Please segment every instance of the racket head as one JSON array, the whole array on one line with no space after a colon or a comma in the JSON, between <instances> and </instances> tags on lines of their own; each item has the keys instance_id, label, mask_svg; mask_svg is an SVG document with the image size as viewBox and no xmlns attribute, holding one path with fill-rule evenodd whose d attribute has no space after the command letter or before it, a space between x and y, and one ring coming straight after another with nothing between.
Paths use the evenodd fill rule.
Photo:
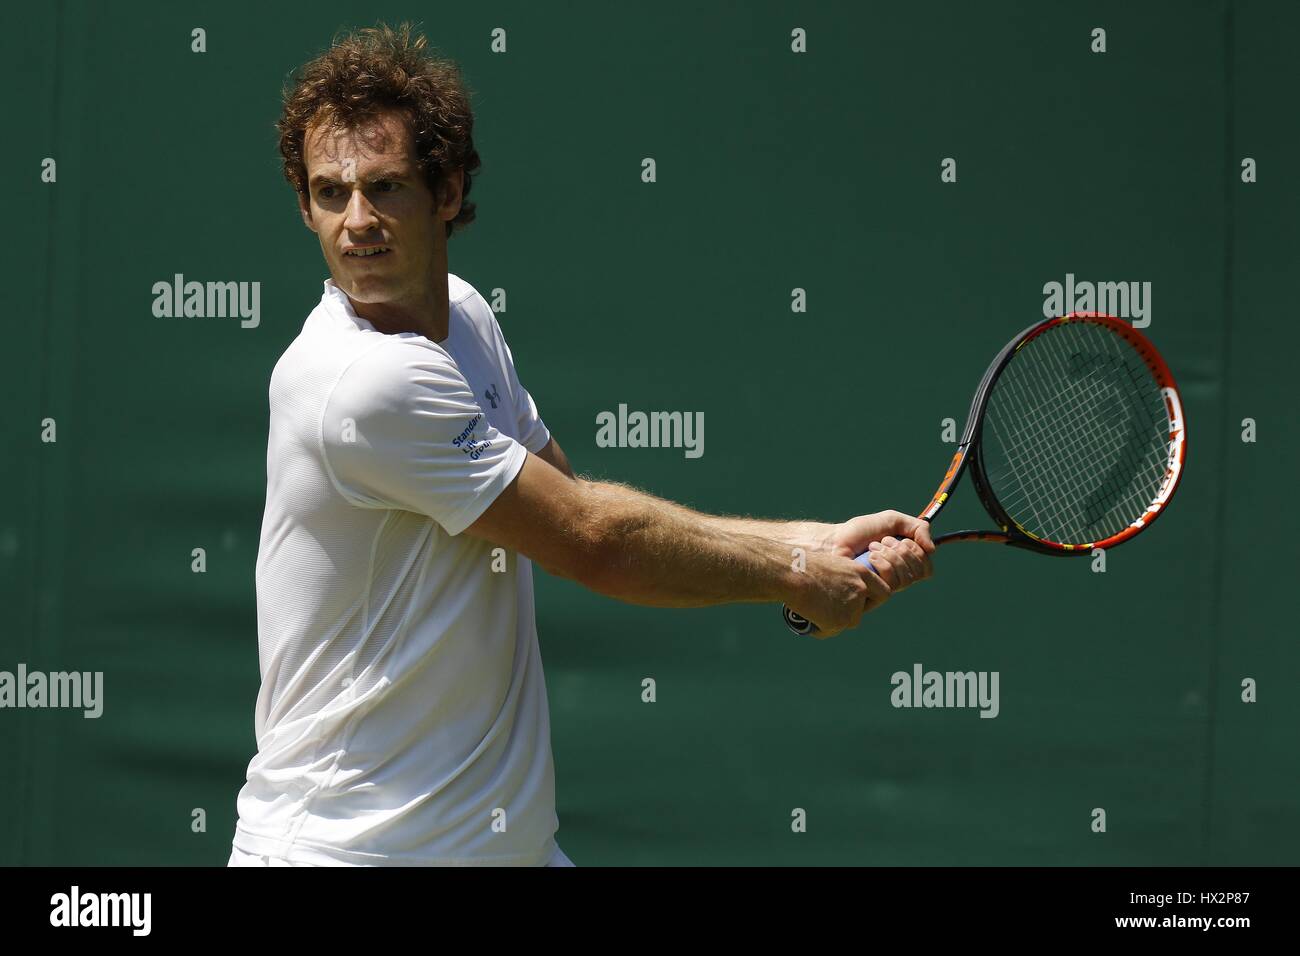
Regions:
<instances>
[{"instance_id":1,"label":"racket head","mask_svg":"<svg viewBox=\"0 0 1300 956\"><path fill-rule=\"evenodd\" d=\"M1034 324L1009 343L990 367L976 395L953 481L968 464L974 485L986 509L1011 544L1055 554L1085 554L1119 545L1146 529L1164 511L1180 481L1186 459L1186 428L1178 388L1166 363L1146 337L1121 319L1100 313L1075 313Z\"/></svg>"}]
</instances>

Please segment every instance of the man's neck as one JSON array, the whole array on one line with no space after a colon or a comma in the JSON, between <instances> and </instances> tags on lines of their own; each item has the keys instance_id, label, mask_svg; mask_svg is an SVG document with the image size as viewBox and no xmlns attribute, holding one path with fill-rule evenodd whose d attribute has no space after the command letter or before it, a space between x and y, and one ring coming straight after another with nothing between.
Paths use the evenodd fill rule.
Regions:
<instances>
[{"instance_id":1,"label":"man's neck","mask_svg":"<svg viewBox=\"0 0 1300 956\"><path fill-rule=\"evenodd\" d=\"M355 313L373 325L378 331L388 334L415 332L436 343L443 341L449 335L449 304L446 271L434 278L421 295L409 299L379 303L361 303L349 298Z\"/></svg>"}]
</instances>

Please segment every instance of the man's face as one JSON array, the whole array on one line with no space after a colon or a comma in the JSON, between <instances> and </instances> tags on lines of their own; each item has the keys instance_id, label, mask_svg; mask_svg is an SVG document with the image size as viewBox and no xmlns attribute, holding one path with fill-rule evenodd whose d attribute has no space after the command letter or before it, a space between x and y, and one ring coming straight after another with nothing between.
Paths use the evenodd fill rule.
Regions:
<instances>
[{"instance_id":1,"label":"man's face","mask_svg":"<svg viewBox=\"0 0 1300 956\"><path fill-rule=\"evenodd\" d=\"M306 131L304 155L307 170L309 199L299 203L306 226L317 234L334 283L356 302L372 304L418 302L425 298L439 267L445 271L446 242L444 222L455 217L460 207L460 188L447 189L440 207L417 167L411 135L399 113L390 112L355 130L337 130L314 124Z\"/></svg>"}]
</instances>

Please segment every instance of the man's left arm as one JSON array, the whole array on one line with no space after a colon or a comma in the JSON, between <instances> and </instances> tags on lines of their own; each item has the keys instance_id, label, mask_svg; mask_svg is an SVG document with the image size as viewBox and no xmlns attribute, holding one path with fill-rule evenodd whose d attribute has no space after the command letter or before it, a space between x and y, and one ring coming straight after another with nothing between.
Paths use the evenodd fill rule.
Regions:
<instances>
[{"instance_id":1,"label":"man's left arm","mask_svg":"<svg viewBox=\"0 0 1300 956\"><path fill-rule=\"evenodd\" d=\"M792 558L797 547L806 553L819 552L853 558L867 551L876 541L892 548L904 537L915 541L926 555L933 554L935 547L926 521L893 511L855 517L841 523L828 523L806 520L773 520L700 514L673 502L659 499L664 508L688 513L717 530L766 538L790 546Z\"/></svg>"},{"instance_id":2,"label":"man's left arm","mask_svg":"<svg viewBox=\"0 0 1300 956\"><path fill-rule=\"evenodd\" d=\"M879 541L892 547L899 540L890 533L895 530L890 521L902 521L907 536L917 541L926 554L933 554L934 546L926 522L893 512L883 512L877 515L860 516L839 524L831 524L813 521L786 521L706 515L685 508L677 503L657 498L662 507L692 516L722 531L764 537L787 545L808 552L828 552L852 558L868 550L870 544ZM571 479L577 478L564 452L552 436L537 456Z\"/></svg>"}]
</instances>

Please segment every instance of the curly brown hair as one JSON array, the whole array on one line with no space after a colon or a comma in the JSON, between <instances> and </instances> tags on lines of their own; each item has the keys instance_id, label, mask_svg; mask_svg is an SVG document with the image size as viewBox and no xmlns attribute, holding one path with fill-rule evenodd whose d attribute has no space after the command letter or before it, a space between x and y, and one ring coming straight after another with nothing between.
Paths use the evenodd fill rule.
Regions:
<instances>
[{"instance_id":1,"label":"curly brown hair","mask_svg":"<svg viewBox=\"0 0 1300 956\"><path fill-rule=\"evenodd\" d=\"M446 224L446 235L475 221L476 205L467 200L472 184L471 177L481 165L472 137L473 119L469 94L456 63L426 53L427 38L414 32L409 22L394 29L383 23L335 38L330 48L300 68L284 88L282 116L276 125L285 178L305 201L308 197L304 145L307 128L317 122L342 130L353 130L385 111L396 110L404 115L413 138L419 166L431 191L437 197L440 178L445 171L464 170L460 213Z\"/></svg>"}]
</instances>

